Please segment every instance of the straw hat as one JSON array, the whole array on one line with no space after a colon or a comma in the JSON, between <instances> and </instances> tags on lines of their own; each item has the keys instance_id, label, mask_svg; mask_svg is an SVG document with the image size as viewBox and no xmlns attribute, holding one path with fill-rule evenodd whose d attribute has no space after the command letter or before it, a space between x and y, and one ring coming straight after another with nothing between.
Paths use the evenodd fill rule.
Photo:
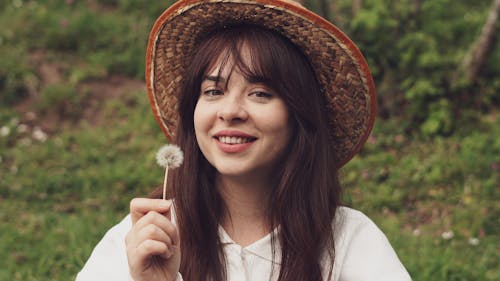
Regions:
<instances>
[{"instance_id":1,"label":"straw hat","mask_svg":"<svg viewBox=\"0 0 500 281\"><path fill-rule=\"evenodd\" d=\"M375 90L373 80L365 60L355 44L333 24L292 1L271 0L180 0L167 9L156 21L150 34L146 57L146 82L151 105L157 121L168 139L172 140L176 134L178 116L177 109L177 98L185 70L189 63L198 37L222 26L248 23L276 31L288 38L301 49L310 61L326 97L330 121L330 135L335 143L333 146L338 157L337 161L339 168L350 160L360 149L365 142L373 126L376 108Z\"/></svg>"}]
</instances>

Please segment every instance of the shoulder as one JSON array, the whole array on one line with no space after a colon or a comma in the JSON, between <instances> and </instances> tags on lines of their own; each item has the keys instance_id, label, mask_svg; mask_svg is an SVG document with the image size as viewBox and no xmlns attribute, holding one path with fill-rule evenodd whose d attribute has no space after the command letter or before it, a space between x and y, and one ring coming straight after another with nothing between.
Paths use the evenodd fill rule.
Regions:
<instances>
[{"instance_id":1,"label":"shoulder","mask_svg":"<svg viewBox=\"0 0 500 281\"><path fill-rule=\"evenodd\" d=\"M121 222L109 229L93 250L89 258L83 268L78 274L76 278L77 281L96 280L128 280L129 278L128 263L126 253L125 238L132 226L130 215L127 215Z\"/></svg>"},{"instance_id":2,"label":"shoulder","mask_svg":"<svg viewBox=\"0 0 500 281\"><path fill-rule=\"evenodd\" d=\"M347 254L352 251L353 248L357 248L360 244L372 241L366 241L366 239L371 240L375 239L377 240L387 240L382 232L370 218L360 211L346 207L339 207L336 214L334 222L332 226L334 230L335 248L335 252L336 260L343 260Z\"/></svg>"},{"instance_id":3,"label":"shoulder","mask_svg":"<svg viewBox=\"0 0 500 281\"><path fill-rule=\"evenodd\" d=\"M125 236L131 228L132 227L132 223L130 214L128 214L117 224L110 228L105 235L114 236Z\"/></svg>"},{"instance_id":4,"label":"shoulder","mask_svg":"<svg viewBox=\"0 0 500 281\"><path fill-rule=\"evenodd\" d=\"M333 224L335 236L335 264L336 280L348 281L353 280L411 280L411 279L385 235L370 218L361 212L347 207L340 207L337 212L336 218Z\"/></svg>"},{"instance_id":5,"label":"shoulder","mask_svg":"<svg viewBox=\"0 0 500 281\"><path fill-rule=\"evenodd\" d=\"M342 206L338 208L333 226L335 230L337 235L340 234L340 236L351 236L350 234L356 233L363 229L363 230L374 231L378 231L379 229L371 219L363 213L357 210L347 207Z\"/></svg>"}]
</instances>

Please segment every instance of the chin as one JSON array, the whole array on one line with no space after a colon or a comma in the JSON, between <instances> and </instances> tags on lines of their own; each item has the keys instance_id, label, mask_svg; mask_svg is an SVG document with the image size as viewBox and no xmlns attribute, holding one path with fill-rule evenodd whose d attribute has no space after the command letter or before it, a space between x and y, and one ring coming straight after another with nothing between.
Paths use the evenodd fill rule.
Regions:
<instances>
[{"instance_id":1,"label":"chin","mask_svg":"<svg viewBox=\"0 0 500 281\"><path fill-rule=\"evenodd\" d=\"M236 177L246 175L244 174L248 174L248 171L242 170L236 170L233 168L220 168L222 169L217 169L218 173L222 176Z\"/></svg>"}]
</instances>

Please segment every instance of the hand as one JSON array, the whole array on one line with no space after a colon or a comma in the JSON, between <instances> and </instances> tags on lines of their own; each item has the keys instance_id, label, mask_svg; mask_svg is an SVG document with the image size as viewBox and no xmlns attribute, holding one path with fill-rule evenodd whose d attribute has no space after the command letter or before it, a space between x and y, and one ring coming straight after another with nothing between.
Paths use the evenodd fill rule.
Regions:
<instances>
[{"instance_id":1,"label":"hand","mask_svg":"<svg viewBox=\"0 0 500 281\"><path fill-rule=\"evenodd\" d=\"M130 211L132 222L132 228L128 233L125 240L130 273L134 281L158 280L171 281L175 280L179 271L181 255L179 245L179 235L177 229L170 220L170 209L172 204L171 200L136 198L130 202Z\"/></svg>"}]
</instances>

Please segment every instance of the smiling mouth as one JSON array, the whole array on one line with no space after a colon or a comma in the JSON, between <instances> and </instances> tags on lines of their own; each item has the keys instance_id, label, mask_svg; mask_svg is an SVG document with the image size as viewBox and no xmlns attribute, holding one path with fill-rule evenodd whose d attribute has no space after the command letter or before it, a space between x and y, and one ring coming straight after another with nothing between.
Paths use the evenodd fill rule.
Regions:
<instances>
[{"instance_id":1,"label":"smiling mouth","mask_svg":"<svg viewBox=\"0 0 500 281\"><path fill-rule=\"evenodd\" d=\"M241 137L229 136L219 136L215 138L222 143L231 145L248 143L252 142L256 140L256 138Z\"/></svg>"}]
</instances>

